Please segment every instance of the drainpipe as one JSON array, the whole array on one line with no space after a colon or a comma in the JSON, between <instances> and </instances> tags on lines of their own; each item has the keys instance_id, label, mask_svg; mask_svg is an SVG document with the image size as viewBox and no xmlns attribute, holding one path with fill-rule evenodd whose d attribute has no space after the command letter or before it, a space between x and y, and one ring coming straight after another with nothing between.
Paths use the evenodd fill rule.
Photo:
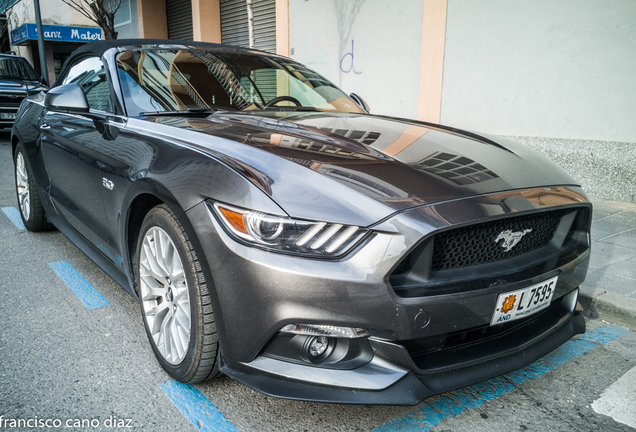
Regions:
<instances>
[{"instance_id":1,"label":"drainpipe","mask_svg":"<svg viewBox=\"0 0 636 432\"><path fill-rule=\"evenodd\" d=\"M253 5L252 7L253 0L246 0L247 5L248 21L249 46L251 48L255 48L254 31L254 24L253 9Z\"/></svg>"},{"instance_id":2,"label":"drainpipe","mask_svg":"<svg viewBox=\"0 0 636 432\"><path fill-rule=\"evenodd\" d=\"M41 19L40 6L39 0L34 0L34 4L36 24L37 30L38 43L38 47L40 63L41 75L47 85L50 86L48 82L48 74L47 69L45 49L43 35L43 31Z\"/></svg>"}]
</instances>

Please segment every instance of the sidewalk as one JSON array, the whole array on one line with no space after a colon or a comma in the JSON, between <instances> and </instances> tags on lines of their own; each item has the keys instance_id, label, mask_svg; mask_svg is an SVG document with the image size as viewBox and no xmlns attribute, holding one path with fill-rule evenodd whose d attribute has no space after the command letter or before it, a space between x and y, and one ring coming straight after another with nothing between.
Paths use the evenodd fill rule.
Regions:
<instances>
[{"instance_id":1,"label":"sidewalk","mask_svg":"<svg viewBox=\"0 0 636 432\"><path fill-rule=\"evenodd\" d=\"M636 204L607 200L600 198L591 198L594 208L592 227L592 254L587 278L580 289L580 302L586 310L586 315L620 323L636 329Z\"/></svg>"}]
</instances>

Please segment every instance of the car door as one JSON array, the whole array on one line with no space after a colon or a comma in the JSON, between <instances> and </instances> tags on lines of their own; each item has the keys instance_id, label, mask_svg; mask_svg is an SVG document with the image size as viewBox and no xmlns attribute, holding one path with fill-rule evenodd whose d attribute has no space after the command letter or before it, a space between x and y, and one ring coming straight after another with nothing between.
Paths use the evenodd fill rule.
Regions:
<instances>
[{"instance_id":1,"label":"car door","mask_svg":"<svg viewBox=\"0 0 636 432\"><path fill-rule=\"evenodd\" d=\"M42 150L50 181L50 196L59 214L74 228L88 240L100 249L104 249L109 237L108 228L105 218L102 196L104 181L100 171L103 157L101 149L106 141L103 131L104 120L111 116L110 87L102 60L96 57L90 57L79 62L69 70L61 84L77 83L83 88L91 111L85 115L61 112L47 111L42 118L40 126L42 133Z\"/></svg>"}]
</instances>

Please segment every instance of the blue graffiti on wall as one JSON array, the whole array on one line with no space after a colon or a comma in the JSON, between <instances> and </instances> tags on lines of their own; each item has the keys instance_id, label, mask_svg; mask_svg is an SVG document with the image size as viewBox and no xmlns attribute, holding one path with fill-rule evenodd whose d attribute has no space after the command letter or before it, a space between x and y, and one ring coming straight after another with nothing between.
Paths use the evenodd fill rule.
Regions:
<instances>
[{"instance_id":1,"label":"blue graffiti on wall","mask_svg":"<svg viewBox=\"0 0 636 432\"><path fill-rule=\"evenodd\" d=\"M302 44L301 57L300 62L306 66L310 67L320 74L330 79L331 72L330 70L331 66L330 57L326 51L322 51L317 57L317 61L311 61L306 57L308 50L306 40L303 36L302 40ZM313 35L314 45L317 41L317 35ZM309 55L310 58L316 56L312 55Z\"/></svg>"},{"instance_id":2,"label":"blue graffiti on wall","mask_svg":"<svg viewBox=\"0 0 636 432\"><path fill-rule=\"evenodd\" d=\"M359 72L355 70L354 61L354 41L352 38L351 43L351 51L347 53L345 53L341 59L340 63L340 67L341 71L345 73L349 73L352 71L356 74L360 74L363 72L361 71ZM343 64L348 57L350 58L350 62L347 69Z\"/></svg>"}]
</instances>

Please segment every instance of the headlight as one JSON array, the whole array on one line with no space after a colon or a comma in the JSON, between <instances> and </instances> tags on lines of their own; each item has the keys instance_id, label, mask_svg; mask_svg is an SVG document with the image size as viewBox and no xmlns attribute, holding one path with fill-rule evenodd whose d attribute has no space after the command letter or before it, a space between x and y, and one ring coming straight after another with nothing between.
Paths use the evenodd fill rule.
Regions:
<instances>
[{"instance_id":1,"label":"headlight","mask_svg":"<svg viewBox=\"0 0 636 432\"><path fill-rule=\"evenodd\" d=\"M340 256L348 251L363 237L367 234L368 230L354 226L284 218L259 212L242 209L214 202L213 207L228 232L240 240L268 250L313 256L332 257Z\"/></svg>"}]
</instances>

